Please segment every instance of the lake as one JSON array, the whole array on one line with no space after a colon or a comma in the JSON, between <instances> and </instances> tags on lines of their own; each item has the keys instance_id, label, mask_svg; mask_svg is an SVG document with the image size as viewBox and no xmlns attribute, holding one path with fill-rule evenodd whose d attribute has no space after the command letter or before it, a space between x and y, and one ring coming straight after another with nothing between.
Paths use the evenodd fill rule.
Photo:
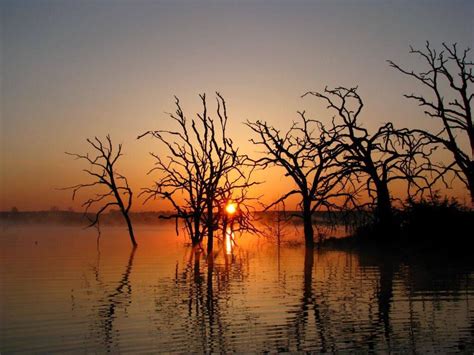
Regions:
<instances>
[{"instance_id":1,"label":"lake","mask_svg":"<svg viewBox=\"0 0 474 355\"><path fill-rule=\"evenodd\" d=\"M104 226L98 243L95 229L84 230L79 227L31 226L2 227L0 241L0 352L175 352L293 352L300 351L323 352L347 351L402 352L474 352L474 261L440 255L401 255L373 250L364 252L328 250L308 252L299 244L283 244L279 249L272 240L248 235L236 237L235 244L228 239L216 244L215 258L207 258L205 253L188 246L184 236L176 236L173 223L165 223L155 226L136 226L138 249L132 250L125 228Z\"/></svg>"}]
</instances>

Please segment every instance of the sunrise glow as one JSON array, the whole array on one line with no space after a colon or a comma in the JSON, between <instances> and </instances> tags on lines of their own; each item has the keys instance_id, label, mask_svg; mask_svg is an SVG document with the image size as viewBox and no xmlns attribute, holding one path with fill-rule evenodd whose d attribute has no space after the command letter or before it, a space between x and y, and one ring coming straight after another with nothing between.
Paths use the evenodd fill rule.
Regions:
<instances>
[{"instance_id":1,"label":"sunrise glow","mask_svg":"<svg viewBox=\"0 0 474 355\"><path fill-rule=\"evenodd\" d=\"M225 209L227 213L227 214L232 215L236 213L237 209L237 204L235 203L229 202L226 207Z\"/></svg>"},{"instance_id":2,"label":"sunrise glow","mask_svg":"<svg viewBox=\"0 0 474 355\"><path fill-rule=\"evenodd\" d=\"M0 0L0 256L0 353L158 352L171 353L420 353L474 353L474 263L472 259L474 219L474 0L389 1L359 0L194 1Z\"/></svg>"}]
</instances>

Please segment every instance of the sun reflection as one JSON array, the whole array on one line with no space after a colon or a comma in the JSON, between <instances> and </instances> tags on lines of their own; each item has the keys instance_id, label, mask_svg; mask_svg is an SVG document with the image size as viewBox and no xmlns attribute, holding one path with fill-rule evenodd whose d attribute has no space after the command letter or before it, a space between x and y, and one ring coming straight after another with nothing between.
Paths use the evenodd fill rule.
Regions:
<instances>
[{"instance_id":1,"label":"sun reflection","mask_svg":"<svg viewBox=\"0 0 474 355\"><path fill-rule=\"evenodd\" d=\"M229 227L226 228L225 239L225 246L226 254L231 254L232 252L232 244L234 236L234 234L231 228Z\"/></svg>"}]
</instances>

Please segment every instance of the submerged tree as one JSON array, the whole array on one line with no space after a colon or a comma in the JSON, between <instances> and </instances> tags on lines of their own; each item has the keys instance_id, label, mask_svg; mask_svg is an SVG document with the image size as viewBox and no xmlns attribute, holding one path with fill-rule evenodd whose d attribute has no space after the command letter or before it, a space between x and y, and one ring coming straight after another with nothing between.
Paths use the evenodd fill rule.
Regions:
<instances>
[{"instance_id":1,"label":"submerged tree","mask_svg":"<svg viewBox=\"0 0 474 355\"><path fill-rule=\"evenodd\" d=\"M90 227L98 225L100 216L104 212L111 207L118 206L121 213L127 225L131 242L134 247L137 245L134 235L133 227L129 216L129 212L132 204L132 197L133 193L128 184L127 178L119 173L115 169L115 164L122 155L122 143L115 150L109 135L107 135L105 143L96 137L92 140L87 138L87 142L93 147L94 155L85 154L85 155L65 152L79 160L84 160L90 164L90 169L82 169L94 180L88 183L80 184L65 188L73 190L72 200L74 200L77 192L81 189L99 187L105 188L105 191L96 193L93 197L84 202L85 212L87 214L92 206L98 205L100 206L89 226Z\"/></svg>"},{"instance_id":2,"label":"submerged tree","mask_svg":"<svg viewBox=\"0 0 474 355\"><path fill-rule=\"evenodd\" d=\"M452 170L470 192L472 205L474 205L474 133L472 100L474 96L472 85L474 81L473 67L474 63L468 58L469 48L459 51L456 44L449 45L443 44L443 50L438 52L427 42L424 51L411 48L410 53L417 55L423 59L426 65L426 69L418 72L404 69L393 62L388 61L393 68L414 79L431 93L431 97L418 94L403 95L407 98L415 100L425 110L425 114L441 123L441 129L437 132L420 131L424 136L429 138L434 143L442 146L452 154L454 160L445 170ZM463 149L461 141L465 138L469 142L470 152Z\"/></svg>"},{"instance_id":3,"label":"submerged tree","mask_svg":"<svg viewBox=\"0 0 474 355\"><path fill-rule=\"evenodd\" d=\"M407 129L396 129L391 122L381 125L373 135L360 123L360 116L363 106L362 98L357 94L357 88L348 88L341 87L333 89L325 89L323 93L315 92L309 92L304 95L312 95L323 100L327 104L328 109L336 111L337 115L332 119L332 129L336 134L336 145L341 152L333 164L339 167L339 176L361 181L364 185L370 199L369 205L375 205L375 216L377 224L387 230L394 226L392 206L389 184L397 179L407 182L407 196L421 194L430 187L428 172L434 170L429 158L432 150L428 146L428 141L415 132Z\"/></svg>"},{"instance_id":4,"label":"submerged tree","mask_svg":"<svg viewBox=\"0 0 474 355\"><path fill-rule=\"evenodd\" d=\"M299 195L304 229L305 245L311 249L314 245L314 230L312 220L313 215L317 210L338 208L341 204L341 198L344 205L354 201L356 189L349 179L339 173L340 166L337 158L343 150L337 146L338 138L338 132L332 128L327 130L322 123L315 120L307 119L304 112L299 112L301 123L294 122L287 132L283 133L265 122L258 121L254 122L247 121L246 125L259 137L249 141L264 148L263 156L255 162L264 168L268 166L278 166L284 169L287 176L291 177L296 186L281 197L265 208L268 209L294 195Z\"/></svg>"},{"instance_id":5,"label":"submerged tree","mask_svg":"<svg viewBox=\"0 0 474 355\"><path fill-rule=\"evenodd\" d=\"M151 153L155 160L155 167L148 173L157 172L160 176L153 187L144 189L144 193L148 195L146 200L153 198L160 198L169 201L175 210L174 215L161 217L180 219L184 221L187 230L194 245L201 243L204 237L208 238L207 251L212 251L214 231L219 228L221 212L229 199L252 186L256 182L250 182L250 171L246 167L249 159L245 156L239 153L233 142L227 135L227 124L228 120L226 102L220 94L216 93L217 108L216 113L218 118L211 118L208 113L206 95L200 95L203 111L197 114L197 118L188 119L183 112L179 99L175 96L176 112L168 114L177 125L177 130L159 130L146 132L138 137L151 136L157 139L167 148L168 155L165 159L155 154Z\"/></svg>"}]
</instances>

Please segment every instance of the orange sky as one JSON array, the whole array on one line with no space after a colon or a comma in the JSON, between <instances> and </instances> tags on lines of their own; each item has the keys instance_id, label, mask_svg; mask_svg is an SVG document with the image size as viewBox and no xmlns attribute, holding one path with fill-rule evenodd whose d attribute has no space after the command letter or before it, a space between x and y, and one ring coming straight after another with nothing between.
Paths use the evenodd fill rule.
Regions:
<instances>
[{"instance_id":1,"label":"orange sky","mask_svg":"<svg viewBox=\"0 0 474 355\"><path fill-rule=\"evenodd\" d=\"M409 45L422 46L427 39L437 46L444 41L472 47L474 4L469 1L414 3L409 1L391 2L300 1L250 2L179 1L175 2L64 2L48 1L1 1L1 8L1 191L1 211L15 206L20 210L44 210L55 206L79 210L81 199L72 203L70 193L56 189L85 181L79 170L84 166L65 155L64 151L83 152L87 150L86 138L110 134L115 142L123 142L125 154L120 166L136 192L153 181L146 173L154 163L148 152L160 153L157 143L149 139L136 141L137 135L147 130L167 128L166 112L174 110L173 94L179 96L188 115L200 111L198 93L206 92L211 98L215 90L221 92L228 102L230 135L243 152L254 154L255 149L248 141L250 133L241 123L246 120L265 120L284 130L298 117L296 111L305 109L310 116L324 120L332 116L312 99L299 96L309 90L322 90L327 85L359 86L359 91L365 102L364 124L370 129L390 120L398 126L433 128L415 104L404 99L401 94L418 89L409 80L388 67L386 58L411 66L420 64L408 55ZM259 188L267 201L284 193L289 184L276 170L265 174L266 183ZM161 210L169 207L158 202L143 206L136 200L133 210ZM453 195L466 196L459 188Z\"/></svg>"}]
</instances>

